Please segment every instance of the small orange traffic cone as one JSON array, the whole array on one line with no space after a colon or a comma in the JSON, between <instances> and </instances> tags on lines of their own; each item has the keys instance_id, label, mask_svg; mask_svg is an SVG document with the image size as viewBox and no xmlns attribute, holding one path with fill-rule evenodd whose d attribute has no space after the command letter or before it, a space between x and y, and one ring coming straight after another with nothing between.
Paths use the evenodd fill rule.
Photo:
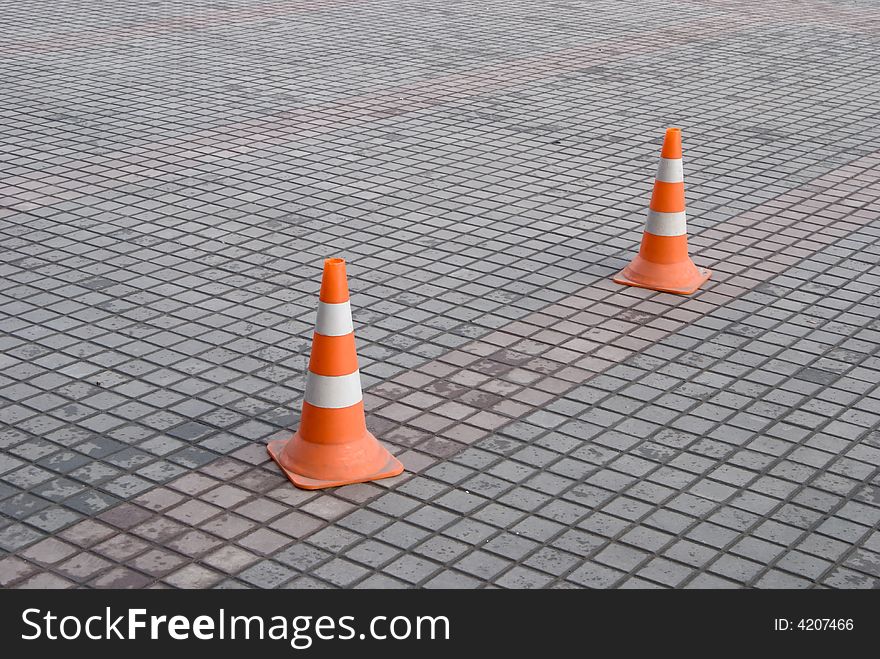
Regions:
<instances>
[{"instance_id":1,"label":"small orange traffic cone","mask_svg":"<svg viewBox=\"0 0 880 659\"><path fill-rule=\"evenodd\" d=\"M613 278L616 283L666 292L686 295L695 292L711 275L711 271L696 267L689 257L688 251L681 141L681 129L669 128L666 132L644 232L639 253L630 264Z\"/></svg>"},{"instance_id":2,"label":"small orange traffic cone","mask_svg":"<svg viewBox=\"0 0 880 659\"><path fill-rule=\"evenodd\" d=\"M336 258L325 260L315 329L299 429L291 439L270 441L267 451L295 486L310 490L388 478L402 473L403 465L385 449L366 428L364 410L344 260Z\"/></svg>"}]
</instances>

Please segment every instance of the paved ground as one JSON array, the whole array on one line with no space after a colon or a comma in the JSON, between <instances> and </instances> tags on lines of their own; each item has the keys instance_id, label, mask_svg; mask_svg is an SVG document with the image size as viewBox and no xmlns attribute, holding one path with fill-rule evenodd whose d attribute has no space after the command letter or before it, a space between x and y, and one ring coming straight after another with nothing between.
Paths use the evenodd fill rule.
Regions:
<instances>
[{"instance_id":1,"label":"paved ground","mask_svg":"<svg viewBox=\"0 0 880 659\"><path fill-rule=\"evenodd\" d=\"M880 219L880 63L880 4L872 0L823 2L559 0L249 0L88 3L0 2L0 145L0 346L0 584L5 586L352 587L880 587L880 357ZM265 443L296 428L322 258L347 258L370 427L409 468L397 479L317 493L294 490L267 457ZM619 287L609 281L637 246L664 127L683 126L692 252L716 276L691 299Z\"/></svg>"}]
</instances>

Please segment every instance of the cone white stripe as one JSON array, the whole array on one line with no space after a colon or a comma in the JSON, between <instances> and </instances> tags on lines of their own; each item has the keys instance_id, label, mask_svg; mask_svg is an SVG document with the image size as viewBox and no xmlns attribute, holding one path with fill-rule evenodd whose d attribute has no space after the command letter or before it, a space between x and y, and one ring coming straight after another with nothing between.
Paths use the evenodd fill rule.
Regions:
<instances>
[{"instance_id":1,"label":"cone white stripe","mask_svg":"<svg viewBox=\"0 0 880 659\"><path fill-rule=\"evenodd\" d=\"M646 224L646 231L657 236L675 236L684 235L687 233L685 212L661 212L649 209Z\"/></svg>"},{"instance_id":2,"label":"cone white stripe","mask_svg":"<svg viewBox=\"0 0 880 659\"><path fill-rule=\"evenodd\" d=\"M659 163L657 173L655 177L657 181L672 183L684 182L683 174L682 159L669 159L661 157Z\"/></svg>"},{"instance_id":3,"label":"cone white stripe","mask_svg":"<svg viewBox=\"0 0 880 659\"><path fill-rule=\"evenodd\" d=\"M307 376L304 400L310 404L322 408L345 408L362 401L361 383L359 369L350 374L341 376L326 376L318 375L310 371Z\"/></svg>"},{"instance_id":4,"label":"cone white stripe","mask_svg":"<svg viewBox=\"0 0 880 659\"><path fill-rule=\"evenodd\" d=\"M353 332L353 326L351 314L350 301L339 303L327 303L319 301L315 329L316 333L326 336L342 336Z\"/></svg>"}]
</instances>

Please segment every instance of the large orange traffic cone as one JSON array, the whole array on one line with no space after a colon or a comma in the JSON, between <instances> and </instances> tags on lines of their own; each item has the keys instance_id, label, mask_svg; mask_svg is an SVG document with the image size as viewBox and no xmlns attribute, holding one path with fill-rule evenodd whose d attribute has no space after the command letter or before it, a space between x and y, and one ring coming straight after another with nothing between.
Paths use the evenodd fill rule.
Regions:
<instances>
[{"instance_id":1,"label":"large orange traffic cone","mask_svg":"<svg viewBox=\"0 0 880 659\"><path fill-rule=\"evenodd\" d=\"M299 429L291 439L270 441L267 451L295 486L311 490L387 478L402 473L403 465L385 449L366 427L344 259L327 259L324 263L318 310Z\"/></svg>"},{"instance_id":2,"label":"large orange traffic cone","mask_svg":"<svg viewBox=\"0 0 880 659\"><path fill-rule=\"evenodd\" d=\"M666 132L644 232L639 253L630 264L613 278L616 283L679 294L692 294L711 276L711 271L696 267L689 257L688 251L681 141L681 129L669 128Z\"/></svg>"}]
</instances>

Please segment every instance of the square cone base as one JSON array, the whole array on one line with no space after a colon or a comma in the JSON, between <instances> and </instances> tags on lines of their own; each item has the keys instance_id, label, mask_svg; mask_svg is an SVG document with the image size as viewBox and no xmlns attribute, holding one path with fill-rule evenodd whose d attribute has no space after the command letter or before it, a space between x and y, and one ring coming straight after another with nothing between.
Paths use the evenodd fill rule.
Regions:
<instances>
[{"instance_id":1,"label":"square cone base","mask_svg":"<svg viewBox=\"0 0 880 659\"><path fill-rule=\"evenodd\" d=\"M655 286L630 280L624 274L624 270L613 277L613 281L619 284L681 295L689 295L697 291L711 276L712 272L708 269L697 267L699 277L695 278L687 287L678 288Z\"/></svg>"},{"instance_id":2,"label":"square cone base","mask_svg":"<svg viewBox=\"0 0 880 659\"><path fill-rule=\"evenodd\" d=\"M387 462L380 470L374 473L348 479L330 480L321 480L299 474L284 467L280 460L284 447L290 440L272 440L267 446L268 453L293 484L301 489L312 490L334 487L377 480L392 477L398 475L404 471L402 463L389 453Z\"/></svg>"}]
</instances>

